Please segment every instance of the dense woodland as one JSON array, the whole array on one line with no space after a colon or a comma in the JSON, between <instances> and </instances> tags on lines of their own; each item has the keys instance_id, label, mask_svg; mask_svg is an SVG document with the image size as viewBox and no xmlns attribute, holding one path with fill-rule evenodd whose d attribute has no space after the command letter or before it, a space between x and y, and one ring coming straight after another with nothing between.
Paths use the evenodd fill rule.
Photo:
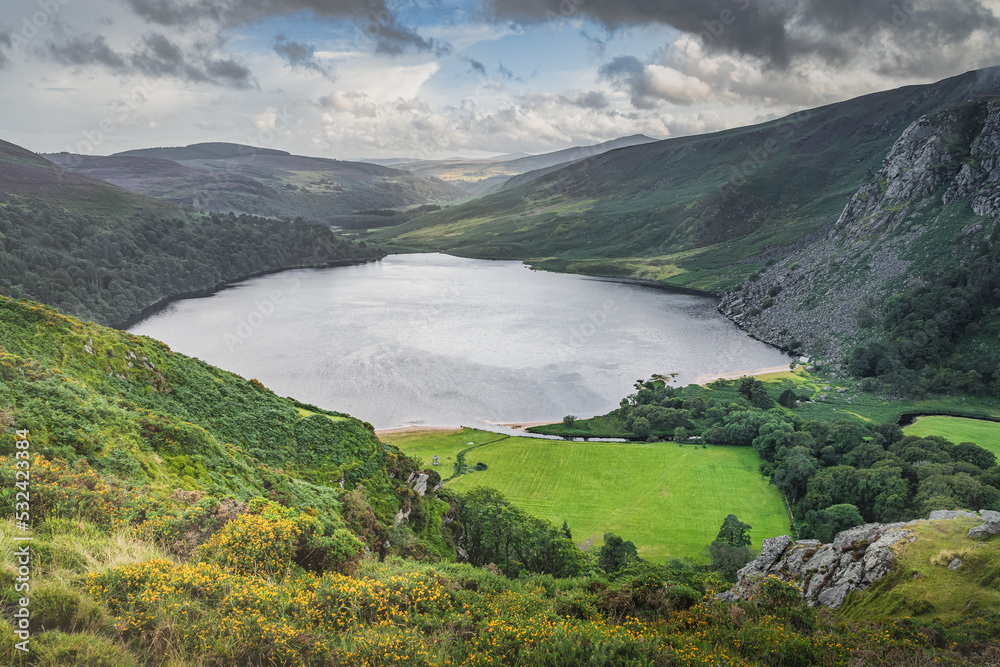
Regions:
<instances>
[{"instance_id":1,"label":"dense woodland","mask_svg":"<svg viewBox=\"0 0 1000 667\"><path fill-rule=\"evenodd\" d=\"M872 329L877 341L857 346L848 358L847 369L856 376L870 378L896 395L905 396L947 392L1000 395L1000 347L997 343L1000 332L1000 319L994 314L1000 301L1000 230L995 230L988 239L962 250L968 255L958 266L921 275L910 287L889 297L884 304L880 321L872 318L870 313L862 313L863 323Z\"/></svg>"},{"instance_id":2,"label":"dense woodland","mask_svg":"<svg viewBox=\"0 0 1000 667\"><path fill-rule=\"evenodd\" d=\"M378 249L335 235L326 228L295 222L231 214L198 215L145 210L122 220L74 213L38 200L8 197L0 200L0 293L15 298L28 298L52 305L67 313L104 324L121 324L158 301L184 293L214 288L223 282L278 269L374 259L385 255Z\"/></svg>"}]
</instances>

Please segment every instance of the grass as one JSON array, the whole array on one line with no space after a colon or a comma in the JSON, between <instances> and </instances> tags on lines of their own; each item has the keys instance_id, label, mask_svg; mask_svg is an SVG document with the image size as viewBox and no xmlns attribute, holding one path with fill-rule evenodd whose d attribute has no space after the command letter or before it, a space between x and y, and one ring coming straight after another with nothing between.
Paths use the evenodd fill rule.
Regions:
<instances>
[{"instance_id":1,"label":"grass","mask_svg":"<svg viewBox=\"0 0 1000 667\"><path fill-rule=\"evenodd\" d=\"M566 442L512 437L472 450L465 459L472 466L483 461L489 469L457 477L445 487L461 491L479 485L495 487L527 512L560 525L567 520L578 545L601 545L604 532L613 532L635 543L641 556L658 563L672 557L704 558L704 547L714 539L725 516L731 513L755 527L751 534L757 549L763 539L790 532L787 513L777 490L762 480L757 469L760 460L750 448L678 446L674 444ZM445 452L446 436L417 433L405 439L391 441L408 454L421 456L433 450ZM468 437L464 432L451 436L453 442ZM492 433L479 432L485 440Z\"/></svg>"},{"instance_id":2,"label":"grass","mask_svg":"<svg viewBox=\"0 0 1000 667\"><path fill-rule=\"evenodd\" d=\"M896 616L909 616L916 619L929 619L935 617L952 620L973 615L978 611L996 611L1000 606L1000 550L995 537L987 541L967 537L968 529L982 522L975 519L957 519L929 522L915 527L916 541L903 541L895 547L897 564L891 572L867 591L850 596L840 614L859 620ZM955 557L961 559L963 565L955 570L949 570L948 566Z\"/></svg>"},{"instance_id":3,"label":"grass","mask_svg":"<svg viewBox=\"0 0 1000 667\"><path fill-rule=\"evenodd\" d=\"M1000 456L1000 423L982 420L943 416L926 416L917 418L914 423L904 428L904 434L922 437L937 435L957 444L963 442L972 442Z\"/></svg>"},{"instance_id":4,"label":"grass","mask_svg":"<svg viewBox=\"0 0 1000 667\"><path fill-rule=\"evenodd\" d=\"M460 429L444 429L429 431L406 431L379 434L379 438L384 442L394 445L408 455L419 460L425 465L430 465L434 455L439 455L442 466L441 472L443 478L449 477L452 471L451 465L445 465L446 462L454 462L458 453L473 446L510 437L501 434L468 428Z\"/></svg>"}]
</instances>

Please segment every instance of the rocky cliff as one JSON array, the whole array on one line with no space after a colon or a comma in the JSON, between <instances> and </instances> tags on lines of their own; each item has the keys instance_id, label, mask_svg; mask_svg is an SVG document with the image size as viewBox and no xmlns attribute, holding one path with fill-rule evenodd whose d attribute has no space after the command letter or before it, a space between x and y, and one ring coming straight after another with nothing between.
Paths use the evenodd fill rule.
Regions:
<instances>
[{"instance_id":1,"label":"rocky cliff","mask_svg":"<svg viewBox=\"0 0 1000 667\"><path fill-rule=\"evenodd\" d=\"M815 236L776 253L773 264L724 297L719 310L760 339L785 347L795 347L835 358L843 345L876 320L885 297L909 282L932 262L961 261L962 249L970 247L992 230L1000 216L1000 95L973 99L940 113L923 116L906 128L884 159L881 169L849 199L839 218Z\"/></svg>"},{"instance_id":2,"label":"rocky cliff","mask_svg":"<svg viewBox=\"0 0 1000 667\"><path fill-rule=\"evenodd\" d=\"M888 573L893 565L896 544L906 541L915 541L914 528L929 522L950 520L961 517L981 519L983 523L968 530L968 537L978 539L1000 534L1000 512L985 510L974 512L941 510L932 512L927 520L884 524L874 523L852 528L837 534L832 543L823 544L815 540L793 541L791 537L782 536L764 540L760 556L739 571L737 584L731 590L718 595L723 601L733 601L752 595L754 581L770 574L799 585L807 602L812 606L821 605L834 609L840 607L849 593L865 590ZM961 560L955 558L948 565L952 570L961 567Z\"/></svg>"}]
</instances>

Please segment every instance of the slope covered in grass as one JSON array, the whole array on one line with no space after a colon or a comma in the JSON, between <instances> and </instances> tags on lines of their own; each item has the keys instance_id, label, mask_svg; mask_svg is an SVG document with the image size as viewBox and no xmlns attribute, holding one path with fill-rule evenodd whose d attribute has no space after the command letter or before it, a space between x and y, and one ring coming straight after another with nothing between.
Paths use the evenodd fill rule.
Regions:
<instances>
[{"instance_id":1,"label":"slope covered in grass","mask_svg":"<svg viewBox=\"0 0 1000 667\"><path fill-rule=\"evenodd\" d=\"M970 538L967 534L970 528L983 522L976 519L955 519L944 521L932 521L912 528L917 539L899 543L894 548L896 561L889 575L875 584L870 590L853 594L840 612L844 617L855 619L902 616L925 621L936 618L950 620L979 615L997 615L1000 603L1000 538ZM953 569L949 567L957 559L961 563Z\"/></svg>"},{"instance_id":2,"label":"slope covered in grass","mask_svg":"<svg viewBox=\"0 0 1000 667\"><path fill-rule=\"evenodd\" d=\"M758 125L704 135L677 138L616 150L569 165L525 184L423 216L405 225L378 233L376 237L413 248L443 250L469 256L528 260L543 268L613 276L661 276L666 282L721 291L741 282L767 257L740 263L767 249L787 245L834 221L870 173L877 170L896 138L916 119L997 88L998 68L967 73L925 86L910 86L820 107Z\"/></svg>"}]
</instances>

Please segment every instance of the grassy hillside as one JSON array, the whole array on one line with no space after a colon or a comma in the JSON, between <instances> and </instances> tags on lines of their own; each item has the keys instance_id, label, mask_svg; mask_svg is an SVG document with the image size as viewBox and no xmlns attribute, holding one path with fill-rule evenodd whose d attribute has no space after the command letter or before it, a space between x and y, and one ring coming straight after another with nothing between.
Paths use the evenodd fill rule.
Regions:
<instances>
[{"instance_id":1,"label":"grassy hillside","mask_svg":"<svg viewBox=\"0 0 1000 667\"><path fill-rule=\"evenodd\" d=\"M944 109L979 93L995 90L998 68L969 73L926 86L912 86L822 107L763 124L706 135L673 139L617 150L578 162L521 186L424 216L397 229L380 231L376 237L415 249L442 250L469 256L528 260L543 268L611 276L654 276L671 283L721 291L740 283L768 258L759 253L789 244L834 221L855 192L877 168L900 133L919 116Z\"/></svg>"},{"instance_id":2,"label":"grassy hillside","mask_svg":"<svg viewBox=\"0 0 1000 667\"><path fill-rule=\"evenodd\" d=\"M576 575L560 579L526 570L509 579L487 561L482 568L448 562L476 528L465 493L446 503L430 494L421 499L407 483L418 463L377 439L367 425L347 415L277 397L263 386L178 354L157 341L79 321L37 304L0 298L0 567L0 664L57 667L199 667L233 665L343 666L572 665L659 667L715 664L784 665L846 664L899 665L902 655L916 664L973 665L992 658L1000 617L955 611L948 620L862 619L845 624L803 606L796 589L766 579L751 600L724 605L710 595L728 586L716 572L675 560L661 566L633 561L614 571L602 570L593 557L575 551ZM512 535L521 510L503 503L477 515L518 550L542 535ZM19 480L30 486L30 533L14 521ZM26 604L30 614L27 652L19 651L15 615ZM30 536L30 591L18 582L24 536ZM459 431L438 444L455 447L484 442L486 435ZM967 581L962 594L989 602L988 581L978 591ZM685 448L692 459L720 450Z\"/></svg>"},{"instance_id":3,"label":"grassy hillside","mask_svg":"<svg viewBox=\"0 0 1000 667\"><path fill-rule=\"evenodd\" d=\"M216 288L219 284L263 272L302 266L319 266L381 258L384 252L333 234L325 228L262 218L191 214L173 205L69 172L19 147L4 143L0 149L0 295L34 299L60 308L69 313L105 324L120 324L167 297Z\"/></svg>"},{"instance_id":4,"label":"grassy hillside","mask_svg":"<svg viewBox=\"0 0 1000 667\"><path fill-rule=\"evenodd\" d=\"M977 614L996 615L1000 605L1000 547L999 538L968 538L967 531L982 522L973 519L929 522L914 529L916 541L902 541L894 549L897 562L892 572L869 590L852 596L841 612L844 617L854 619L879 617L908 616L919 622L937 618L950 620ZM948 567L957 558L962 565L953 570Z\"/></svg>"},{"instance_id":5,"label":"grassy hillside","mask_svg":"<svg viewBox=\"0 0 1000 667\"><path fill-rule=\"evenodd\" d=\"M715 537L722 520L731 512L753 527L753 544L758 550L762 539L789 533L788 514L778 491L764 481L758 471L760 460L752 449L712 446L706 449L671 444L570 442L499 436L479 431L483 438L492 435L503 439L468 450L465 460L473 468L479 461L488 465L487 470L471 472L448 481L445 488L459 491L481 485L496 488L517 505L558 525L566 520L578 545L601 545L604 533L612 532L636 544L641 557L657 562L684 557L705 560L705 548ZM448 448L448 438L430 433L386 439L410 456L439 454L442 462L442 478L452 473L454 447Z\"/></svg>"},{"instance_id":6,"label":"grassy hillside","mask_svg":"<svg viewBox=\"0 0 1000 667\"><path fill-rule=\"evenodd\" d=\"M311 222L324 223L332 216L348 214L361 210L403 207L454 200L464 195L459 189L439 179L416 176L406 171L367 163L298 156L282 151L226 143L209 143L173 148L154 148L129 151L110 156L86 156L63 153L47 155L49 159L73 172L112 183L135 192L206 211L231 212L290 219L302 217Z\"/></svg>"},{"instance_id":7,"label":"grassy hillside","mask_svg":"<svg viewBox=\"0 0 1000 667\"><path fill-rule=\"evenodd\" d=\"M402 159L374 160L375 163L388 165L411 172L418 176L439 178L458 187L468 195L477 195L492 189L504 187L511 178L524 174L524 180L531 180L534 176L527 173L562 165L622 147L647 143L655 141L643 135L633 135L594 145L576 147L539 155L531 155L509 159L502 158L490 159L471 159L413 160Z\"/></svg>"}]
</instances>

